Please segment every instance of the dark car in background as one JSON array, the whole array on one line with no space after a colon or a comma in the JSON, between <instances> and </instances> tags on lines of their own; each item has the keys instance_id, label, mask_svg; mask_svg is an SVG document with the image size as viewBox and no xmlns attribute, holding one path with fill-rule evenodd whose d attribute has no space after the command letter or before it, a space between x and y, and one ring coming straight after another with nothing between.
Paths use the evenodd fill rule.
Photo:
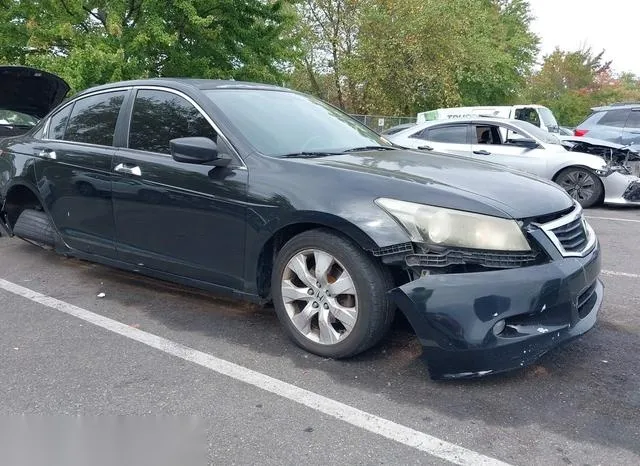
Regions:
<instances>
[{"instance_id":1,"label":"dark car in background","mask_svg":"<svg viewBox=\"0 0 640 466\"><path fill-rule=\"evenodd\" d=\"M499 166L446 155L400 149L339 110L309 96L274 86L228 81L161 79L115 83L87 90L61 105L23 136L0 141L0 221L9 232L28 241L73 256L172 281L242 297L260 303L271 302L289 337L303 348L322 357L342 358L359 354L376 344L387 332L397 307L406 315L423 346L432 378L476 377L525 366L555 346L587 332L594 326L603 296L599 242L577 203L557 185Z\"/></svg>"},{"instance_id":2,"label":"dark car in background","mask_svg":"<svg viewBox=\"0 0 640 466\"><path fill-rule=\"evenodd\" d=\"M625 146L640 144L640 103L620 103L607 106L597 107L592 109L592 114L574 129L574 136L586 136L590 138L607 141Z\"/></svg>"},{"instance_id":3,"label":"dark car in background","mask_svg":"<svg viewBox=\"0 0 640 466\"><path fill-rule=\"evenodd\" d=\"M38 69L20 66L0 66L0 138L22 134L34 127L42 117L63 101L69 90L68 84L58 76Z\"/></svg>"}]
</instances>

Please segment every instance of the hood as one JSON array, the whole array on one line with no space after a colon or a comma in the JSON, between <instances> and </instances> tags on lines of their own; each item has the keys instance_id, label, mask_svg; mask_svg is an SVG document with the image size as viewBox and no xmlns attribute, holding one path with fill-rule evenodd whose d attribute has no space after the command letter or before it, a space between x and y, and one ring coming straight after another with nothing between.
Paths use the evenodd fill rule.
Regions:
<instances>
[{"instance_id":1,"label":"hood","mask_svg":"<svg viewBox=\"0 0 640 466\"><path fill-rule=\"evenodd\" d=\"M32 68L17 66L0 66L0 109L6 109L30 115L40 119L44 117L51 110L63 101L70 88L66 82L54 74Z\"/></svg>"},{"instance_id":2,"label":"hood","mask_svg":"<svg viewBox=\"0 0 640 466\"><path fill-rule=\"evenodd\" d=\"M573 200L564 190L554 183L501 165L474 161L464 157L407 150L351 153L307 161L313 163L389 178L383 183L374 183L380 187L378 196L393 196L402 200L421 203L491 215L519 219L537 217L566 210L573 205Z\"/></svg>"}]
</instances>

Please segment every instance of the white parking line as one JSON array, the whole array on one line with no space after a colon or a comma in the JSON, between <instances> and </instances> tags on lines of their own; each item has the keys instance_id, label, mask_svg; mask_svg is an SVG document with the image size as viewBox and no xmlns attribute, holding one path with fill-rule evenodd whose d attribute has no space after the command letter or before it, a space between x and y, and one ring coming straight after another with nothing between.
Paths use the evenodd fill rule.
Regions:
<instances>
[{"instance_id":1,"label":"white parking line","mask_svg":"<svg viewBox=\"0 0 640 466\"><path fill-rule=\"evenodd\" d=\"M0 288L47 307L78 318L97 326L187 361L194 363L226 376L280 396L360 428L458 465L501 465L508 466L508 464L430 435L363 411L356 408L258 372L144 331L73 305L42 294L0 278Z\"/></svg>"},{"instance_id":2,"label":"white parking line","mask_svg":"<svg viewBox=\"0 0 640 466\"><path fill-rule=\"evenodd\" d=\"M621 272L612 271L606 270L602 270L601 273L602 275L613 276L631 278L640 278L640 274L636 274Z\"/></svg>"},{"instance_id":3,"label":"white parking line","mask_svg":"<svg viewBox=\"0 0 640 466\"><path fill-rule=\"evenodd\" d=\"M618 221L633 223L640 223L640 219L630 219L611 217L590 216L586 216L587 219L592 220Z\"/></svg>"}]
</instances>

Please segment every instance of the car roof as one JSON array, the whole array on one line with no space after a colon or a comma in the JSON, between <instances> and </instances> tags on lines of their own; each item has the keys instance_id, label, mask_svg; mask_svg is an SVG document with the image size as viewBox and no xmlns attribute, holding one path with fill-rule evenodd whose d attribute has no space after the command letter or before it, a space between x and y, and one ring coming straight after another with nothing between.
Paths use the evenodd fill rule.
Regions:
<instances>
[{"instance_id":1,"label":"car roof","mask_svg":"<svg viewBox=\"0 0 640 466\"><path fill-rule=\"evenodd\" d=\"M291 92L295 92L283 87L267 84L252 82L229 80L203 79L193 78L164 77L162 78L157 78L123 81L115 82L93 87L85 90L79 93L75 97L94 92L124 87L145 86L185 87L189 87L195 90L234 89L250 89L273 90Z\"/></svg>"},{"instance_id":2,"label":"car roof","mask_svg":"<svg viewBox=\"0 0 640 466\"><path fill-rule=\"evenodd\" d=\"M640 108L640 102L625 102L621 103L617 103L598 107L593 107L591 110L594 112L606 111L611 110L625 109Z\"/></svg>"}]
</instances>

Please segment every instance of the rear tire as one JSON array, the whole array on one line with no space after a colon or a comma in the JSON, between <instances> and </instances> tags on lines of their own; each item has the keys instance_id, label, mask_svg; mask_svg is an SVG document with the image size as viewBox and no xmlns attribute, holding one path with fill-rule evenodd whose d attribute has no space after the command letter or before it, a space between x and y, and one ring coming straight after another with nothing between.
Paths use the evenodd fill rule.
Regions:
<instances>
[{"instance_id":1,"label":"rear tire","mask_svg":"<svg viewBox=\"0 0 640 466\"><path fill-rule=\"evenodd\" d=\"M272 293L275 310L289 337L299 346L316 355L332 358L344 358L356 355L368 349L380 341L388 331L394 316L394 308L387 293L394 285L389 270L359 247L346 238L327 230L311 230L294 237L281 249L276 258L272 275Z\"/></svg>"},{"instance_id":2,"label":"rear tire","mask_svg":"<svg viewBox=\"0 0 640 466\"><path fill-rule=\"evenodd\" d=\"M604 187L599 177L592 171L588 169L580 167L568 167L559 172L554 179L555 182L568 192L571 197L580 203L583 208L589 208L601 202L604 197Z\"/></svg>"},{"instance_id":3,"label":"rear tire","mask_svg":"<svg viewBox=\"0 0 640 466\"><path fill-rule=\"evenodd\" d=\"M28 242L39 246L46 249L53 249L56 243L56 234L49 216L45 212L31 209L26 209L19 216L13 229L14 235Z\"/></svg>"}]
</instances>

